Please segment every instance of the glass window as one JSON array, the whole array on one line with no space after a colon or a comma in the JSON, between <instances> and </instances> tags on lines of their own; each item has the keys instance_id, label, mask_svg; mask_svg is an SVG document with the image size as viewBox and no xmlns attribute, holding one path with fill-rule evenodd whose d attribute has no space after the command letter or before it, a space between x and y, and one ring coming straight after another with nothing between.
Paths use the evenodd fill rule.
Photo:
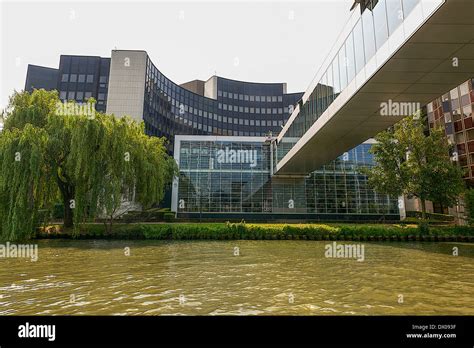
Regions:
<instances>
[{"instance_id":1,"label":"glass window","mask_svg":"<svg viewBox=\"0 0 474 348\"><path fill-rule=\"evenodd\" d=\"M92 74L88 74L87 77L87 83L92 83L93 81L93 75Z\"/></svg>"},{"instance_id":2,"label":"glass window","mask_svg":"<svg viewBox=\"0 0 474 348\"><path fill-rule=\"evenodd\" d=\"M346 59L347 65L348 83L352 81L355 76L355 66L354 49L354 45L353 36L351 32L346 40Z\"/></svg>"},{"instance_id":3,"label":"glass window","mask_svg":"<svg viewBox=\"0 0 474 348\"><path fill-rule=\"evenodd\" d=\"M328 95L328 101L330 105L334 99L334 92L333 75L332 66L331 64L328 68L327 73L327 77Z\"/></svg>"},{"instance_id":4,"label":"glass window","mask_svg":"<svg viewBox=\"0 0 474 348\"><path fill-rule=\"evenodd\" d=\"M60 99L62 100L66 99L67 93L66 91L61 91L60 94Z\"/></svg>"},{"instance_id":5,"label":"glass window","mask_svg":"<svg viewBox=\"0 0 474 348\"><path fill-rule=\"evenodd\" d=\"M340 51L339 54L339 59L340 77L341 91L345 89L347 85L347 64L345 54L345 46L343 46Z\"/></svg>"},{"instance_id":6,"label":"glass window","mask_svg":"<svg viewBox=\"0 0 474 348\"><path fill-rule=\"evenodd\" d=\"M226 91L223 92L223 97L227 97L228 95Z\"/></svg>"},{"instance_id":7,"label":"glass window","mask_svg":"<svg viewBox=\"0 0 474 348\"><path fill-rule=\"evenodd\" d=\"M221 97L222 97L222 91L220 90L218 90L218 96Z\"/></svg>"},{"instance_id":8,"label":"glass window","mask_svg":"<svg viewBox=\"0 0 474 348\"><path fill-rule=\"evenodd\" d=\"M363 29L364 39L364 43L366 62L367 62L372 58L375 53L376 48L375 47L374 25L373 22L372 11L367 9L362 15Z\"/></svg>"},{"instance_id":9,"label":"glass window","mask_svg":"<svg viewBox=\"0 0 474 348\"><path fill-rule=\"evenodd\" d=\"M278 96L278 102L282 102L282 96Z\"/></svg>"},{"instance_id":10,"label":"glass window","mask_svg":"<svg viewBox=\"0 0 474 348\"><path fill-rule=\"evenodd\" d=\"M339 65L339 61L338 56L336 56L332 64L333 68L333 74L334 86L334 90L335 94L339 94L341 91L340 80Z\"/></svg>"},{"instance_id":11,"label":"glass window","mask_svg":"<svg viewBox=\"0 0 474 348\"><path fill-rule=\"evenodd\" d=\"M365 60L364 43L363 38L362 23L360 19L359 21L354 28L353 34L354 40L355 57L356 73L359 73L365 65Z\"/></svg>"},{"instance_id":12,"label":"glass window","mask_svg":"<svg viewBox=\"0 0 474 348\"><path fill-rule=\"evenodd\" d=\"M77 82L77 74L71 74L70 77L70 82Z\"/></svg>"},{"instance_id":13,"label":"glass window","mask_svg":"<svg viewBox=\"0 0 474 348\"><path fill-rule=\"evenodd\" d=\"M376 46L378 50L386 41L388 37L388 33L387 20L386 13L385 0L378 0L373 10L374 22L375 33L376 39Z\"/></svg>"},{"instance_id":14,"label":"glass window","mask_svg":"<svg viewBox=\"0 0 474 348\"><path fill-rule=\"evenodd\" d=\"M460 86L460 88L461 96L466 95L469 93L469 87L468 82L466 82Z\"/></svg>"},{"instance_id":15,"label":"glass window","mask_svg":"<svg viewBox=\"0 0 474 348\"><path fill-rule=\"evenodd\" d=\"M388 23L389 35L391 35L400 25L403 21L403 13L400 0L386 0L387 11Z\"/></svg>"},{"instance_id":16,"label":"glass window","mask_svg":"<svg viewBox=\"0 0 474 348\"><path fill-rule=\"evenodd\" d=\"M258 102L260 102L260 96L255 96L255 100Z\"/></svg>"},{"instance_id":17,"label":"glass window","mask_svg":"<svg viewBox=\"0 0 474 348\"><path fill-rule=\"evenodd\" d=\"M406 18L410 12L414 9L419 2L419 0L403 0L403 7L404 17Z\"/></svg>"},{"instance_id":18,"label":"glass window","mask_svg":"<svg viewBox=\"0 0 474 348\"><path fill-rule=\"evenodd\" d=\"M250 101L255 101L255 96L251 95L250 96Z\"/></svg>"},{"instance_id":19,"label":"glass window","mask_svg":"<svg viewBox=\"0 0 474 348\"><path fill-rule=\"evenodd\" d=\"M76 99L81 101L82 100L83 100L84 93L79 91L76 93Z\"/></svg>"},{"instance_id":20,"label":"glass window","mask_svg":"<svg viewBox=\"0 0 474 348\"><path fill-rule=\"evenodd\" d=\"M276 96L272 96L272 102L277 102L277 97Z\"/></svg>"},{"instance_id":21,"label":"glass window","mask_svg":"<svg viewBox=\"0 0 474 348\"><path fill-rule=\"evenodd\" d=\"M107 76L100 76L100 83L107 83Z\"/></svg>"},{"instance_id":22,"label":"glass window","mask_svg":"<svg viewBox=\"0 0 474 348\"><path fill-rule=\"evenodd\" d=\"M67 74L62 74L62 77L61 82L68 82L69 75Z\"/></svg>"},{"instance_id":23,"label":"glass window","mask_svg":"<svg viewBox=\"0 0 474 348\"><path fill-rule=\"evenodd\" d=\"M84 83L85 81L85 74L79 74L78 78L78 82L80 83Z\"/></svg>"},{"instance_id":24,"label":"glass window","mask_svg":"<svg viewBox=\"0 0 474 348\"><path fill-rule=\"evenodd\" d=\"M267 96L266 99L267 102L271 102L271 96Z\"/></svg>"},{"instance_id":25,"label":"glass window","mask_svg":"<svg viewBox=\"0 0 474 348\"><path fill-rule=\"evenodd\" d=\"M98 100L105 100L105 94L103 93L99 93L98 96Z\"/></svg>"},{"instance_id":26,"label":"glass window","mask_svg":"<svg viewBox=\"0 0 474 348\"><path fill-rule=\"evenodd\" d=\"M68 91L68 100L74 100L75 98L75 93L74 91L70 91L69 93Z\"/></svg>"}]
</instances>

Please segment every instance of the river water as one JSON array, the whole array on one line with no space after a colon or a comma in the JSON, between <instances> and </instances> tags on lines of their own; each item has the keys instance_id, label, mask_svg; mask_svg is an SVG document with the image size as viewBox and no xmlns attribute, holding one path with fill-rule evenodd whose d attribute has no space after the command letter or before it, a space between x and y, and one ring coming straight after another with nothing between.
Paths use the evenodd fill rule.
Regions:
<instances>
[{"instance_id":1,"label":"river water","mask_svg":"<svg viewBox=\"0 0 474 348\"><path fill-rule=\"evenodd\" d=\"M325 246L333 242L299 241L190 241L186 242L140 241L91 241L41 240L39 244L39 260L4 258L0 260L0 315L274 315L474 315L474 244L460 243L364 243L364 260L325 257ZM453 256L453 247L458 249L459 256Z\"/></svg>"}]
</instances>

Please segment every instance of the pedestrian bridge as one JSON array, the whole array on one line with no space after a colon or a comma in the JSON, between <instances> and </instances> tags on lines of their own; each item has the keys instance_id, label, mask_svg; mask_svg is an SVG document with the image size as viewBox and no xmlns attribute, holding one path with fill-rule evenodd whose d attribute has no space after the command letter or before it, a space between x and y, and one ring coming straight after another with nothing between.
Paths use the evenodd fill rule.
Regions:
<instances>
[{"instance_id":1,"label":"pedestrian bridge","mask_svg":"<svg viewBox=\"0 0 474 348\"><path fill-rule=\"evenodd\" d=\"M474 0L357 0L348 22L304 95L276 140L274 175L306 174L315 170L394 124L420 107L449 91L470 78L474 77Z\"/></svg>"}]
</instances>

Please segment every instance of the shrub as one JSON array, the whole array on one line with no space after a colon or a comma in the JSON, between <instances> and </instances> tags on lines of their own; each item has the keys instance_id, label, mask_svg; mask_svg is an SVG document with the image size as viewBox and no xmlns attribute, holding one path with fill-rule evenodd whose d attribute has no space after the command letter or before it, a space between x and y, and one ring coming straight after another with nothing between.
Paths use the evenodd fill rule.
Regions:
<instances>
[{"instance_id":1,"label":"shrub","mask_svg":"<svg viewBox=\"0 0 474 348\"><path fill-rule=\"evenodd\" d=\"M64 219L64 204L62 203L57 203L55 204L54 205L52 215L53 219L57 220L61 220Z\"/></svg>"},{"instance_id":2,"label":"shrub","mask_svg":"<svg viewBox=\"0 0 474 348\"><path fill-rule=\"evenodd\" d=\"M344 240L353 239L374 240L380 237L385 240L392 239L405 239L409 236L420 235L445 236L474 236L474 228L469 226L447 226L429 227L426 222L417 226L381 225L349 225L345 224L337 225L313 224L259 224L233 223L168 223L146 224L115 224L111 235L105 233L105 226L101 224L85 224L80 231L81 238L145 239L166 240L191 240L195 239L212 240L236 240L241 239L258 240L262 239L299 240ZM70 230L54 234L60 237L71 238ZM39 231L41 235L47 236L50 234Z\"/></svg>"},{"instance_id":3,"label":"shrub","mask_svg":"<svg viewBox=\"0 0 474 348\"><path fill-rule=\"evenodd\" d=\"M163 220L167 222L171 222L174 221L175 217L175 214L171 212L165 212L163 215Z\"/></svg>"},{"instance_id":4,"label":"shrub","mask_svg":"<svg viewBox=\"0 0 474 348\"><path fill-rule=\"evenodd\" d=\"M464 198L466 210L466 217L470 225L474 224L474 189L470 189L465 191Z\"/></svg>"},{"instance_id":5,"label":"shrub","mask_svg":"<svg viewBox=\"0 0 474 348\"><path fill-rule=\"evenodd\" d=\"M445 214L433 213L426 212L426 216L427 220L436 221L450 222L454 221L454 216ZM406 214L407 218L414 218L421 219L422 216L422 212L416 211L407 211Z\"/></svg>"}]
</instances>

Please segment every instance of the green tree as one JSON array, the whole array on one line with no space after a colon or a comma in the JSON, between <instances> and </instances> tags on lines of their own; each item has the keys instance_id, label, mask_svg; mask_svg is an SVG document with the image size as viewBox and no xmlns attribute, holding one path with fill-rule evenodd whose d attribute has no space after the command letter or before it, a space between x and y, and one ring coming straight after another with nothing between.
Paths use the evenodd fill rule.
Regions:
<instances>
[{"instance_id":1,"label":"green tree","mask_svg":"<svg viewBox=\"0 0 474 348\"><path fill-rule=\"evenodd\" d=\"M2 238L10 240L28 238L34 233L38 208L50 208L60 197L64 204L64 226L77 228L81 223L99 216L107 216L109 231L117 212L125 200L133 200L146 208L162 200L165 188L172 180L177 171L174 159L167 155L165 148L165 139L145 136L143 123L139 124L128 117L119 118L97 112L93 116L84 112L64 112L64 105L59 100L56 92L37 90L32 93L16 93L11 97L4 124L4 129L0 134L0 213Z\"/></svg>"},{"instance_id":2,"label":"green tree","mask_svg":"<svg viewBox=\"0 0 474 348\"><path fill-rule=\"evenodd\" d=\"M422 206L422 218L426 219L426 201L442 202L446 206L453 206L465 187L462 177L463 171L451 162L449 155L451 148L442 129L432 129L429 135L425 134L423 118L407 117L388 130L380 133L375 138L377 142L371 149L376 165L364 171L368 175L369 185L378 192L395 196L405 195L419 198Z\"/></svg>"}]
</instances>

